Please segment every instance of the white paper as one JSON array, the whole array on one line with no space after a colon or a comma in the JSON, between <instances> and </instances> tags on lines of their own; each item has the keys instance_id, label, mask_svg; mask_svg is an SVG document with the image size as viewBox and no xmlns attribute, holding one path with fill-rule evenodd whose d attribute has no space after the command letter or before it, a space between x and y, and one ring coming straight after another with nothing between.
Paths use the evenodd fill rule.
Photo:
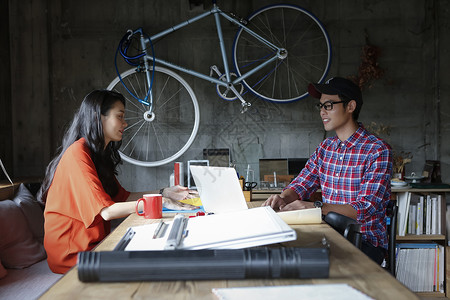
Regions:
<instances>
[{"instance_id":1,"label":"white paper","mask_svg":"<svg viewBox=\"0 0 450 300\"><path fill-rule=\"evenodd\" d=\"M280 212L277 213L281 218L285 222L290 225L313 224L320 224L322 221L322 216L321 209L319 208L313 208L309 209L297 210L292 211Z\"/></svg>"},{"instance_id":2,"label":"white paper","mask_svg":"<svg viewBox=\"0 0 450 300\"><path fill-rule=\"evenodd\" d=\"M316 299L325 300L368 300L372 298L355 289L347 284L318 284L316 285L295 285L287 286L253 287L227 288L216 288L212 290L213 294L220 300L246 300L253 299L276 300L318 300Z\"/></svg>"}]
</instances>

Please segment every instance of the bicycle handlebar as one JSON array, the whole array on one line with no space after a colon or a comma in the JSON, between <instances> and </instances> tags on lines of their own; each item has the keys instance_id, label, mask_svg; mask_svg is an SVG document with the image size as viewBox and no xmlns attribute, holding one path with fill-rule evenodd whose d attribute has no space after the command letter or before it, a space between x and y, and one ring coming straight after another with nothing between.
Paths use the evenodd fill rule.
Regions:
<instances>
[{"instance_id":1,"label":"bicycle handlebar","mask_svg":"<svg viewBox=\"0 0 450 300\"><path fill-rule=\"evenodd\" d=\"M154 73L155 67L155 61L154 56L153 45L149 37L143 32L142 28L139 28L135 30L128 29L126 33L121 39L118 46L115 57L115 65L116 71L121 82L127 91L137 100L142 103L146 105L151 105L148 101L153 84ZM120 73L117 66L117 53L120 53L121 55L127 63L133 66L138 66L142 64L139 62L134 62L134 61L146 56L147 54L143 48L141 53L134 56L129 56L127 53L130 46L132 42L132 38L135 34L139 34L147 38L150 44L153 58L153 67L151 73L149 87L147 94L144 99L140 99L137 95L130 91L123 81ZM144 68L147 70L147 67Z\"/></svg>"},{"instance_id":2,"label":"bicycle handlebar","mask_svg":"<svg viewBox=\"0 0 450 300\"><path fill-rule=\"evenodd\" d=\"M140 58L144 56L145 54L146 53L142 53L134 56L128 56L127 52L131 43L131 40L132 36L138 33L143 34L142 28L137 29L139 30L132 31L131 29L127 30L126 34L123 36L119 43L119 50L121 55L125 60L128 64L133 65L138 65L130 60L135 60Z\"/></svg>"}]
</instances>

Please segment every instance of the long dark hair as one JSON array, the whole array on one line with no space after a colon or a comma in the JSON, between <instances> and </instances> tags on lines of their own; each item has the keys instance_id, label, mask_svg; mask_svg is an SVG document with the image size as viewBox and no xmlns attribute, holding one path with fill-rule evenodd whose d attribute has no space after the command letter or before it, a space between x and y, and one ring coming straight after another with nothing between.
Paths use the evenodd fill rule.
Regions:
<instances>
[{"instance_id":1,"label":"long dark hair","mask_svg":"<svg viewBox=\"0 0 450 300\"><path fill-rule=\"evenodd\" d=\"M114 175L117 175L116 167L122 161L118 151L121 145L121 141L115 142L111 141L105 149L105 143L101 115L106 116L114 104L120 100L125 107L125 100L122 94L113 91L103 90L94 90L85 97L79 109L76 113L70 126L65 133L62 141L62 145L58 148L58 153L49 164L46 169L46 173L37 197L41 202L45 202L47 197L48 191L52 182L57 166L68 147L81 138L85 139L87 145L91 152L91 156L104 189L112 198L118 193L118 186Z\"/></svg>"}]
</instances>

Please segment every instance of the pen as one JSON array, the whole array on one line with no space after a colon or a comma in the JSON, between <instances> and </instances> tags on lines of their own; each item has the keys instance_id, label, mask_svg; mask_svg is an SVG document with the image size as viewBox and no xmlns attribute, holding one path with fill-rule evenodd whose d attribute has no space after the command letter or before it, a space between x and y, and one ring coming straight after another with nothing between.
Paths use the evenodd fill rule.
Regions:
<instances>
[{"instance_id":1,"label":"pen","mask_svg":"<svg viewBox=\"0 0 450 300\"><path fill-rule=\"evenodd\" d=\"M199 216L203 216L215 214L213 212L209 212L207 213L199 211L200 212L198 212L194 215L189 216L189 218L194 218Z\"/></svg>"},{"instance_id":2,"label":"pen","mask_svg":"<svg viewBox=\"0 0 450 300\"><path fill-rule=\"evenodd\" d=\"M274 170L274 187L277 187L277 182L276 173Z\"/></svg>"},{"instance_id":3,"label":"pen","mask_svg":"<svg viewBox=\"0 0 450 300\"><path fill-rule=\"evenodd\" d=\"M153 239L157 238L161 230L162 229L164 224L165 224L163 220L162 219L155 230L155 231L153 235Z\"/></svg>"},{"instance_id":4,"label":"pen","mask_svg":"<svg viewBox=\"0 0 450 300\"><path fill-rule=\"evenodd\" d=\"M249 179L249 174L250 168L250 164L248 164L246 176L246 180L248 183Z\"/></svg>"}]
</instances>

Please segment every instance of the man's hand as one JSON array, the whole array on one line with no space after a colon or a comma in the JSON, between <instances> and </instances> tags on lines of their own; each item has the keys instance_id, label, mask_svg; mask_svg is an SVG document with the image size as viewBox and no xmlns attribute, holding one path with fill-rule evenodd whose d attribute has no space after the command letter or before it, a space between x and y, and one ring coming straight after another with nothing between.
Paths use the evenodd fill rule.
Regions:
<instances>
[{"instance_id":1,"label":"man's hand","mask_svg":"<svg viewBox=\"0 0 450 300\"><path fill-rule=\"evenodd\" d=\"M261 205L264 206L270 206L275 210L281 209L279 208L286 205L286 204L285 200L279 195L272 195Z\"/></svg>"},{"instance_id":2,"label":"man's hand","mask_svg":"<svg viewBox=\"0 0 450 300\"><path fill-rule=\"evenodd\" d=\"M178 186L167 187L169 188L164 188L163 193L163 197L169 198L176 201L194 198L198 198L199 197L198 192L193 190L190 190L186 187L182 187L184 186L176 185Z\"/></svg>"},{"instance_id":3,"label":"man's hand","mask_svg":"<svg viewBox=\"0 0 450 300\"><path fill-rule=\"evenodd\" d=\"M280 211L284 211L297 210L313 208L315 207L313 202L297 200L294 201L284 206L280 206Z\"/></svg>"}]
</instances>

